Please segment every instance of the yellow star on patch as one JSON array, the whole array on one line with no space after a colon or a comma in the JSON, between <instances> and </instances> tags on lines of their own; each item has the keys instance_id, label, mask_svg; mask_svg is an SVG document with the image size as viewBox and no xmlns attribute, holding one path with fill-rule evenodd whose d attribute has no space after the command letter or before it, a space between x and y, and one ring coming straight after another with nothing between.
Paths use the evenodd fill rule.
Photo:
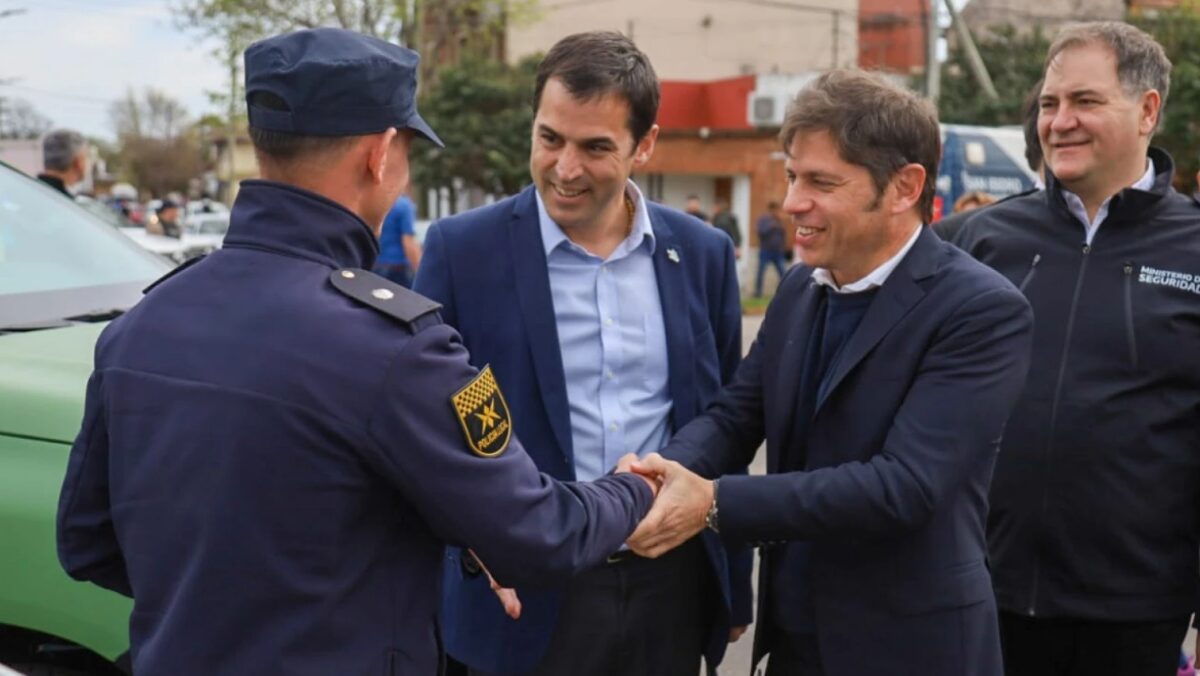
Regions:
<instances>
[{"instance_id":1,"label":"yellow star on patch","mask_svg":"<svg viewBox=\"0 0 1200 676\"><path fill-rule=\"evenodd\" d=\"M467 443L472 452L482 457L491 458L501 456L512 438L512 422L505 398L489 366L485 366L472 380L451 396L451 404L462 429ZM472 416L479 421L478 427L469 423Z\"/></svg>"},{"instance_id":2,"label":"yellow star on patch","mask_svg":"<svg viewBox=\"0 0 1200 676\"><path fill-rule=\"evenodd\" d=\"M501 417L496 411L495 400L483 407L483 412L473 414L481 421L483 431L487 431L499 421Z\"/></svg>"}]
</instances>

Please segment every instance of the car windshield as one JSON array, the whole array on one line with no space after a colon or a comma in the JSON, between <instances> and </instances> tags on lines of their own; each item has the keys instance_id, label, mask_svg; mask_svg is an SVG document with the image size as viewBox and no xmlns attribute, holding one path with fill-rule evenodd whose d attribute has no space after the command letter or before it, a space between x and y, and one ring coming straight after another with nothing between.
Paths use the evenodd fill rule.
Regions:
<instances>
[{"instance_id":1,"label":"car windshield","mask_svg":"<svg viewBox=\"0 0 1200 676\"><path fill-rule=\"evenodd\" d=\"M109 313L128 309L140 296L140 289L169 270L168 265L140 249L117 230L55 191L5 166L0 165L0 330L24 323L67 318L80 314Z\"/></svg>"}]
</instances>

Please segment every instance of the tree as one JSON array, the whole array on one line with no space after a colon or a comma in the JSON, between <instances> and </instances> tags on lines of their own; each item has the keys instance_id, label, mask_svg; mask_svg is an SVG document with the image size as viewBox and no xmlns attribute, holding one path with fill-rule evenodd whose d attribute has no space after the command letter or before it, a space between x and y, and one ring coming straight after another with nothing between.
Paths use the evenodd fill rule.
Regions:
<instances>
[{"instance_id":1,"label":"tree","mask_svg":"<svg viewBox=\"0 0 1200 676\"><path fill-rule=\"evenodd\" d=\"M1152 16L1133 16L1130 21L1153 36L1163 47L1173 65L1169 93L1154 143L1168 151L1176 162L1176 186L1187 194L1196 190L1195 177L1200 165L1200 127L1195 118L1195 111L1200 110L1200 18L1193 11L1175 9L1162 11Z\"/></svg>"},{"instance_id":2,"label":"tree","mask_svg":"<svg viewBox=\"0 0 1200 676\"><path fill-rule=\"evenodd\" d=\"M446 186L454 192L457 186L479 189L488 194L503 195L517 193L528 181L528 162L533 114L530 104L539 56L533 56L512 67L497 61L469 60L444 70L435 86L429 89L420 102L421 114L435 130L444 135L448 147L440 149L428 144L414 144L412 159L415 182L427 187Z\"/></svg>"},{"instance_id":3,"label":"tree","mask_svg":"<svg viewBox=\"0 0 1200 676\"><path fill-rule=\"evenodd\" d=\"M8 99L0 98L0 138L15 139L34 139L38 138L52 127L52 121L37 110L28 102L21 99Z\"/></svg>"},{"instance_id":4,"label":"tree","mask_svg":"<svg viewBox=\"0 0 1200 676\"><path fill-rule=\"evenodd\" d=\"M988 33L977 38L976 43L983 61L986 65L999 95L999 101L992 101L981 94L979 85L972 74L964 51L960 45L953 45L942 67L940 97L938 101L939 117L943 122L994 126L1023 123L1022 104L1029 90L1042 76L1044 58L1050 42L1039 26L1030 31L1019 31L1011 25L989 27Z\"/></svg>"},{"instance_id":5,"label":"tree","mask_svg":"<svg viewBox=\"0 0 1200 676\"><path fill-rule=\"evenodd\" d=\"M179 0L174 6L177 19L183 27L196 29L223 42L222 54L239 53L254 40L294 30L327 26L346 28L415 49L424 56L420 77L423 82L432 83L442 62L457 62L461 54L476 56L486 53L495 58L503 58L502 50L504 30L509 22L530 20L537 12L538 0Z\"/></svg>"},{"instance_id":6,"label":"tree","mask_svg":"<svg viewBox=\"0 0 1200 676\"><path fill-rule=\"evenodd\" d=\"M121 174L144 190L160 196L174 190L186 190L189 181L204 169L203 155L196 129L182 105L161 91L147 88L140 97L131 90L111 105L110 114L118 140L118 158Z\"/></svg>"}]
</instances>

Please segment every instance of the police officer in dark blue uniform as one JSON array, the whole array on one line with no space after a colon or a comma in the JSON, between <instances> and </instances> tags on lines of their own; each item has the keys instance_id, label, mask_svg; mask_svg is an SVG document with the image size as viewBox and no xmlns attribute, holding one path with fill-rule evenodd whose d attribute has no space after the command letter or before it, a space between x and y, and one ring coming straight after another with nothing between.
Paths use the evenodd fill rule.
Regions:
<instances>
[{"instance_id":1,"label":"police officer in dark blue uniform","mask_svg":"<svg viewBox=\"0 0 1200 676\"><path fill-rule=\"evenodd\" d=\"M59 508L58 545L61 562L71 575L133 597L131 652L137 676L204 674L435 674L442 663L435 615L444 542L471 547L501 584L518 587L558 580L603 561L630 533L653 499L649 482L632 475L614 475L589 484L560 483L539 474L515 438L501 388L489 369L473 369L455 331L440 323L435 303L370 273L383 217L407 183L409 143L416 136L441 144L414 107L417 54L394 45L337 29L315 29L264 40L246 51L246 84L251 130L264 180L243 182L223 249L153 285L142 302L107 328L98 342L82 428L72 450Z\"/></svg>"}]
</instances>

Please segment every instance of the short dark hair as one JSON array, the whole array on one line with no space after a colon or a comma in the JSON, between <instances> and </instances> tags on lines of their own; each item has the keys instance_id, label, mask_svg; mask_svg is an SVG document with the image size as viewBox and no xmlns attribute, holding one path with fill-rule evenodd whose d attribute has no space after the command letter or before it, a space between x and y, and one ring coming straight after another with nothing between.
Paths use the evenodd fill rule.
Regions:
<instances>
[{"instance_id":1,"label":"short dark hair","mask_svg":"<svg viewBox=\"0 0 1200 676\"><path fill-rule=\"evenodd\" d=\"M613 31L593 31L570 35L557 42L544 57L537 70L533 104L534 113L538 110L545 85L552 78L558 78L575 99L588 101L614 94L620 96L629 106L627 125L636 144L643 139L655 122L660 98L658 79L646 55L626 36Z\"/></svg>"},{"instance_id":2,"label":"short dark hair","mask_svg":"<svg viewBox=\"0 0 1200 676\"><path fill-rule=\"evenodd\" d=\"M873 181L878 199L898 170L914 162L924 167L927 176L917 205L922 218L927 222L932 220L937 173L941 150L940 132L936 112L930 103L911 92L899 88L872 74L852 69L837 69L824 74L800 91L786 113L779 138L786 154L797 134L811 132L828 132L843 161L866 168Z\"/></svg>"},{"instance_id":3,"label":"short dark hair","mask_svg":"<svg viewBox=\"0 0 1200 676\"><path fill-rule=\"evenodd\" d=\"M256 151L275 161L287 162L332 152L348 147L359 136L316 136L260 129L252 126L249 129L249 135ZM266 91L255 91L248 96L248 103L275 111L290 111L290 106L281 97Z\"/></svg>"},{"instance_id":4,"label":"short dark hair","mask_svg":"<svg viewBox=\"0 0 1200 676\"><path fill-rule=\"evenodd\" d=\"M1024 110L1023 129L1025 144L1024 156L1030 169L1034 172L1039 172L1044 162L1038 129L1038 120L1040 112L1040 94L1043 84L1043 79L1039 79L1027 94L1024 103Z\"/></svg>"}]
</instances>

